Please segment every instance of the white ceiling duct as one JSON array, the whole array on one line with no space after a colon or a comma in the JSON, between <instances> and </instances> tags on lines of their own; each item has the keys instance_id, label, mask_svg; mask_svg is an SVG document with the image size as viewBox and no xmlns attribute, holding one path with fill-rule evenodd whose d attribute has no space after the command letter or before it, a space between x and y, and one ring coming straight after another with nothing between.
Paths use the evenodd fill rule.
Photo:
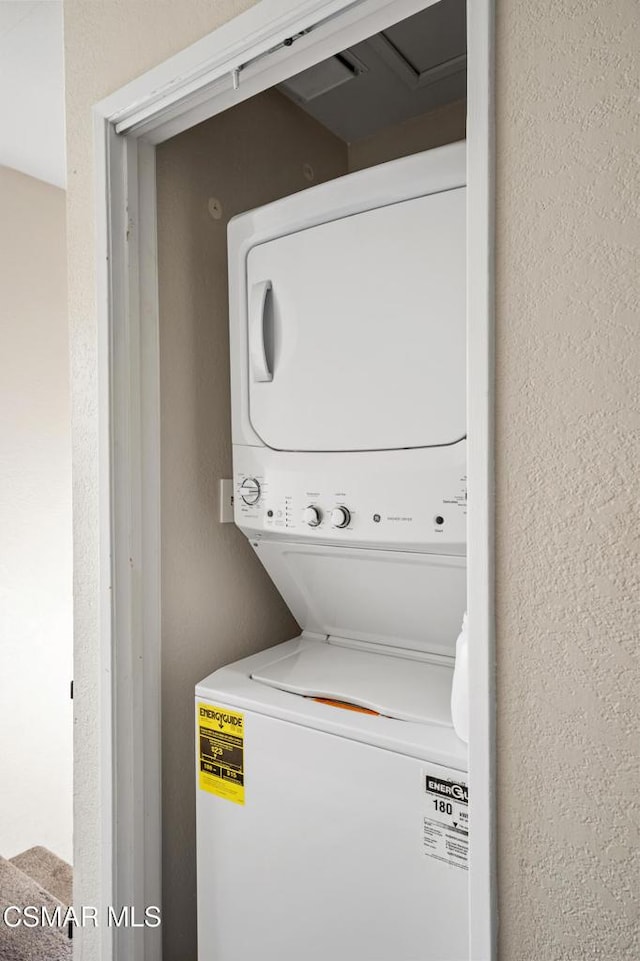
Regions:
<instances>
[{"instance_id":1,"label":"white ceiling duct","mask_svg":"<svg viewBox=\"0 0 640 961\"><path fill-rule=\"evenodd\" d=\"M348 53L344 53L321 62L305 70L284 82L281 87L287 94L302 103L307 103L320 96L354 79L368 69L358 59Z\"/></svg>"}]
</instances>

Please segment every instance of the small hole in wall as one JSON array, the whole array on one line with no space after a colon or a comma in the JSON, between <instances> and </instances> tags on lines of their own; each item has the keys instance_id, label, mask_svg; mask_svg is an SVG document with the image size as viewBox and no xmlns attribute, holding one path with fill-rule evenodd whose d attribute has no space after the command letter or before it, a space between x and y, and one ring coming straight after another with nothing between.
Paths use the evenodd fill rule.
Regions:
<instances>
[{"instance_id":1,"label":"small hole in wall","mask_svg":"<svg viewBox=\"0 0 640 961\"><path fill-rule=\"evenodd\" d=\"M313 181L315 177L313 167L308 163L303 164L303 175L307 181Z\"/></svg>"},{"instance_id":2,"label":"small hole in wall","mask_svg":"<svg viewBox=\"0 0 640 961\"><path fill-rule=\"evenodd\" d=\"M212 197L208 199L208 211L213 220L219 220L222 218L223 210L222 206L218 198Z\"/></svg>"}]
</instances>

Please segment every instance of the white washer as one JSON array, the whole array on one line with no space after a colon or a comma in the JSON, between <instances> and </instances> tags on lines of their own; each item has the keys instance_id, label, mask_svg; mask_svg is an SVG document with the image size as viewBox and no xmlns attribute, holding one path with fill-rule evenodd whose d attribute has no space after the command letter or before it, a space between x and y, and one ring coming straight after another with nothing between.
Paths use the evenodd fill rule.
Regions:
<instances>
[{"instance_id":1,"label":"white washer","mask_svg":"<svg viewBox=\"0 0 640 961\"><path fill-rule=\"evenodd\" d=\"M220 670L196 686L197 721L201 706L242 716L244 804L238 804L197 787L199 958L203 961L327 961L461 961L467 957L467 849L466 758L464 748L447 722L449 677L439 688L421 662L343 648L301 637ZM398 702L412 714L439 715L439 720L404 721L340 709L250 679L257 676L312 692L331 692L335 673L336 689L370 705ZM202 752L210 750L209 728L204 730ZM228 749L223 760L233 760Z\"/></svg>"},{"instance_id":2,"label":"white washer","mask_svg":"<svg viewBox=\"0 0 640 961\"><path fill-rule=\"evenodd\" d=\"M466 749L451 727L450 695L455 646L466 597L465 320L465 144L456 144L357 173L240 216L229 227L232 400L235 518L302 628L302 636L215 672L196 687L199 960L204 961L326 961L464 961L467 957L468 802Z\"/></svg>"}]
</instances>

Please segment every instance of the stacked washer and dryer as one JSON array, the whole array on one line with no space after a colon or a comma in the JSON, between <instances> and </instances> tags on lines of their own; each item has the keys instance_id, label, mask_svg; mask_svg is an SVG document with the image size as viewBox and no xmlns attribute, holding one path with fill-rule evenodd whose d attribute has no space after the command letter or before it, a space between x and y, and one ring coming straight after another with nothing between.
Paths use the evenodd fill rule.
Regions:
<instances>
[{"instance_id":1,"label":"stacked washer and dryer","mask_svg":"<svg viewBox=\"0 0 640 961\"><path fill-rule=\"evenodd\" d=\"M229 224L232 421L235 519L297 620L301 635L215 672L196 686L198 917L199 961L461 961L468 957L468 806L466 746L452 729L450 700L456 641L466 604L465 309L465 144L458 143L358 172L239 216Z\"/></svg>"}]
</instances>

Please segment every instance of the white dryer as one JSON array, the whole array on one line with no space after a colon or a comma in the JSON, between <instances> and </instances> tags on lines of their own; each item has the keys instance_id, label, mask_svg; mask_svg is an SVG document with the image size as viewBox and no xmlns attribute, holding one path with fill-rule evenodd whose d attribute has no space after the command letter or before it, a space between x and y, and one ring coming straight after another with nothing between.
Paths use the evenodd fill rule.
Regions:
<instances>
[{"instance_id":1,"label":"white dryer","mask_svg":"<svg viewBox=\"0 0 640 961\"><path fill-rule=\"evenodd\" d=\"M449 703L455 646L466 597L465 327L465 144L456 144L359 172L240 216L229 225L231 350L235 518L302 628L301 636L218 671L196 687L198 890L199 961L396 961L462 961L467 958L468 801L465 746L453 733Z\"/></svg>"}]
</instances>

